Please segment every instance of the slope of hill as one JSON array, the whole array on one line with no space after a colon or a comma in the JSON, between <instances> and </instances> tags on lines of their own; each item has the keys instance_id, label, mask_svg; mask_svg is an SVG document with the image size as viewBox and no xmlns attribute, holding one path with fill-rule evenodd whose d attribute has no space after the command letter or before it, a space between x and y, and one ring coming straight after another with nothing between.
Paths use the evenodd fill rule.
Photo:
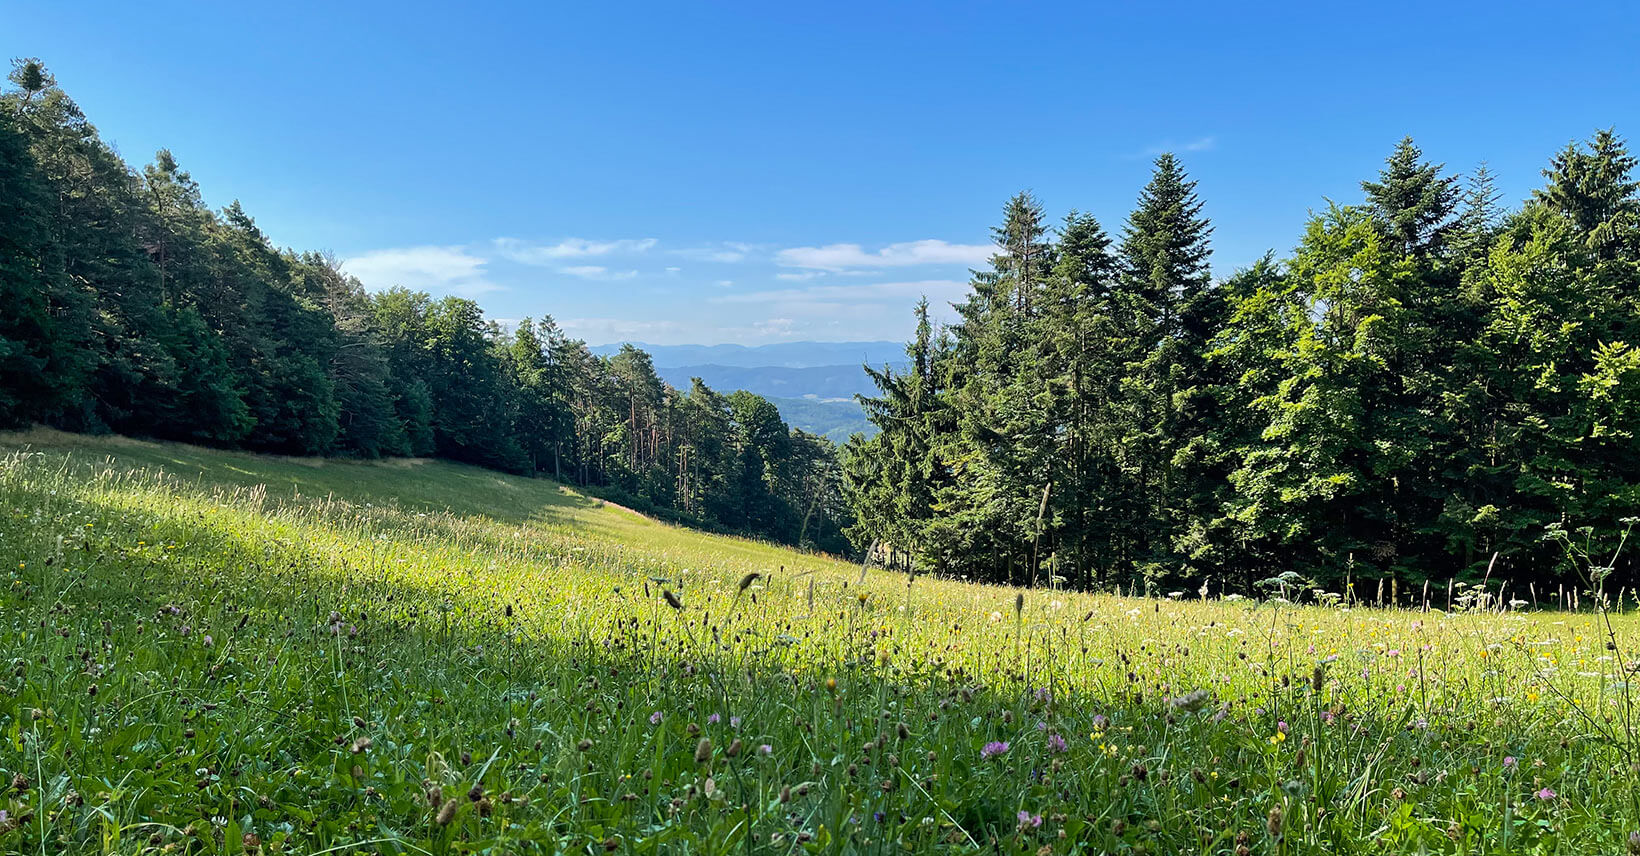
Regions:
<instances>
[{"instance_id":1,"label":"slope of hill","mask_svg":"<svg viewBox=\"0 0 1640 856\"><path fill-rule=\"evenodd\" d=\"M551 483L441 462L294 459L39 431L0 436L0 632L8 642L0 692L0 852L373 853L581 852L672 853L1454 852L1451 842L1509 842L1509 853L1622 852L1640 782L1623 772L1634 735L1622 700L1636 622L1619 615L1609 636L1591 615L1412 612L1030 592L868 571L829 558L663 525Z\"/></svg>"}]
</instances>

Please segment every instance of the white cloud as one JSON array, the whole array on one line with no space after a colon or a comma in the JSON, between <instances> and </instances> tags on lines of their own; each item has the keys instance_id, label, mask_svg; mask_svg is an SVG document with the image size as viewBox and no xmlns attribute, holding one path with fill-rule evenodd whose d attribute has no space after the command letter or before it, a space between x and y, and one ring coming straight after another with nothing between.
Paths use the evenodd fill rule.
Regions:
<instances>
[{"instance_id":1,"label":"white cloud","mask_svg":"<svg viewBox=\"0 0 1640 856\"><path fill-rule=\"evenodd\" d=\"M1170 140L1161 143L1147 148L1143 154L1152 158L1168 152L1177 153L1205 152L1213 150L1216 145L1216 138L1210 135L1201 137L1182 143L1176 143Z\"/></svg>"},{"instance_id":2,"label":"white cloud","mask_svg":"<svg viewBox=\"0 0 1640 856\"><path fill-rule=\"evenodd\" d=\"M968 290L968 283L952 280L925 280L920 281L849 285L827 285L722 295L710 297L709 302L747 304L753 303L785 305L841 302L851 303L892 301L908 303L926 295L932 303L959 300Z\"/></svg>"},{"instance_id":3,"label":"white cloud","mask_svg":"<svg viewBox=\"0 0 1640 856\"><path fill-rule=\"evenodd\" d=\"M638 272L634 270L612 271L603 266L595 265L577 265L558 268L558 272L585 279L594 280L619 280L630 279L637 276Z\"/></svg>"},{"instance_id":4,"label":"white cloud","mask_svg":"<svg viewBox=\"0 0 1640 856\"><path fill-rule=\"evenodd\" d=\"M788 318L772 318L753 323L753 329L756 335L768 338L784 338L791 337L795 332L793 320Z\"/></svg>"},{"instance_id":5,"label":"white cloud","mask_svg":"<svg viewBox=\"0 0 1640 856\"><path fill-rule=\"evenodd\" d=\"M370 288L380 290L396 286L417 290L473 297L503 288L486 279L486 259L472 254L462 247L448 246L421 246L371 251L345 260L342 268Z\"/></svg>"},{"instance_id":6,"label":"white cloud","mask_svg":"<svg viewBox=\"0 0 1640 856\"><path fill-rule=\"evenodd\" d=\"M787 281L806 281L825 276L827 272L816 270L807 270L809 271L789 272L782 272L775 275L777 279Z\"/></svg>"},{"instance_id":7,"label":"white cloud","mask_svg":"<svg viewBox=\"0 0 1640 856\"><path fill-rule=\"evenodd\" d=\"M739 242L725 241L711 246L672 250L672 254L700 261L719 263L736 263L744 260L754 252L756 248L750 244Z\"/></svg>"},{"instance_id":8,"label":"white cloud","mask_svg":"<svg viewBox=\"0 0 1640 856\"><path fill-rule=\"evenodd\" d=\"M849 268L947 264L977 266L987 261L996 250L992 245L953 244L936 238L891 244L875 252L867 252L858 244L834 244L817 247L798 247L781 250L776 256L776 262L782 266L837 271Z\"/></svg>"},{"instance_id":9,"label":"white cloud","mask_svg":"<svg viewBox=\"0 0 1640 856\"><path fill-rule=\"evenodd\" d=\"M660 321L610 318L571 318L559 320L559 326L570 335L594 344L623 341L654 341L658 338L667 338L685 331L679 321L665 320Z\"/></svg>"},{"instance_id":10,"label":"white cloud","mask_svg":"<svg viewBox=\"0 0 1640 856\"><path fill-rule=\"evenodd\" d=\"M514 238L496 238L493 243L500 254L511 261L522 264L544 266L554 264L562 260L600 256L641 254L654 247L658 242L655 238L606 240L602 241L579 238L566 238L555 244L538 244Z\"/></svg>"}]
</instances>

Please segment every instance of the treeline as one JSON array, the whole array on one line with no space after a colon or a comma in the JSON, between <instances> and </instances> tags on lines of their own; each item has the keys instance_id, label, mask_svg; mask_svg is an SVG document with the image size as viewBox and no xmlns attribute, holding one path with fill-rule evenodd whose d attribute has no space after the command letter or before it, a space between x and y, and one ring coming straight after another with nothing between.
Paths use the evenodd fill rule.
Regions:
<instances>
[{"instance_id":1,"label":"treeline","mask_svg":"<svg viewBox=\"0 0 1640 856\"><path fill-rule=\"evenodd\" d=\"M841 530L848 522L834 449L825 439L788 429L771 403L745 391L723 396L701 385L682 393L660 381L647 354L630 347L609 358L596 357L547 318L506 329L487 322L473 301L394 289L372 295L327 255L277 250L236 202L218 213L204 205L199 188L166 150L138 174L112 150L37 60L16 61L0 103L0 425L43 423L75 431L120 433L293 455L434 456L574 482L640 507L708 526L831 550L847 549Z\"/></svg>"},{"instance_id":2,"label":"treeline","mask_svg":"<svg viewBox=\"0 0 1640 856\"><path fill-rule=\"evenodd\" d=\"M1544 186L1520 207L1506 211L1484 166L1465 180L1427 162L1409 138L1398 145L1359 205L1331 205L1312 216L1290 259L1268 257L1215 283L1208 270L1210 228L1194 186L1174 157L1164 154L1117 239L1091 216L1074 211L1051 227L1036 199L1023 193L1007 203L990 269L976 272L955 324L935 330L923 305L908 370L873 373L881 394L864 401L881 435L846 447L845 468L859 541L880 540L917 567L981 580L1188 592L1246 590L1286 573L1372 598L1379 578L1407 584L1505 578L1540 585L1562 572L1562 548L1544 537L1555 526L1605 556L1640 506L1640 210L1633 157L1614 133L1601 132L1551 159ZM1608 586L1635 585L1633 565L1625 558Z\"/></svg>"}]
</instances>

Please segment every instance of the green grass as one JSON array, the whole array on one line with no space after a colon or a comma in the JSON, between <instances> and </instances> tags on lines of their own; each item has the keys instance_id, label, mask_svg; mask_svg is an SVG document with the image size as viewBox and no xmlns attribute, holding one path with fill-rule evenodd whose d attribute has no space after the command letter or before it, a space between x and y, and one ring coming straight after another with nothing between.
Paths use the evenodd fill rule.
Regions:
<instances>
[{"instance_id":1,"label":"green grass","mask_svg":"<svg viewBox=\"0 0 1640 856\"><path fill-rule=\"evenodd\" d=\"M1640 825L1640 789L1628 689L1636 620L1620 615L1613 640L1592 614L1398 611L1028 592L890 575L780 548L663 525L553 484L443 463L306 461L32 431L0 440L0 853L903 853L1623 853Z\"/></svg>"}]
</instances>

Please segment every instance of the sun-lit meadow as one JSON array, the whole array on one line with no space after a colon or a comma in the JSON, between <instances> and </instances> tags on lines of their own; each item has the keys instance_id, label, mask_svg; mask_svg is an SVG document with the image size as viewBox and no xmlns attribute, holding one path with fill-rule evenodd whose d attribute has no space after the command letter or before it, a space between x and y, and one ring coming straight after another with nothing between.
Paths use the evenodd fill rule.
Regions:
<instances>
[{"instance_id":1,"label":"sun-lit meadow","mask_svg":"<svg viewBox=\"0 0 1640 856\"><path fill-rule=\"evenodd\" d=\"M1599 614L1448 609L1443 592L1429 612L1022 591L904 576L656 523L549 483L448 464L319 462L39 432L0 437L0 853L1152 853L1632 853L1640 850L1640 780L1626 664L1638 634L1632 617Z\"/></svg>"}]
</instances>

